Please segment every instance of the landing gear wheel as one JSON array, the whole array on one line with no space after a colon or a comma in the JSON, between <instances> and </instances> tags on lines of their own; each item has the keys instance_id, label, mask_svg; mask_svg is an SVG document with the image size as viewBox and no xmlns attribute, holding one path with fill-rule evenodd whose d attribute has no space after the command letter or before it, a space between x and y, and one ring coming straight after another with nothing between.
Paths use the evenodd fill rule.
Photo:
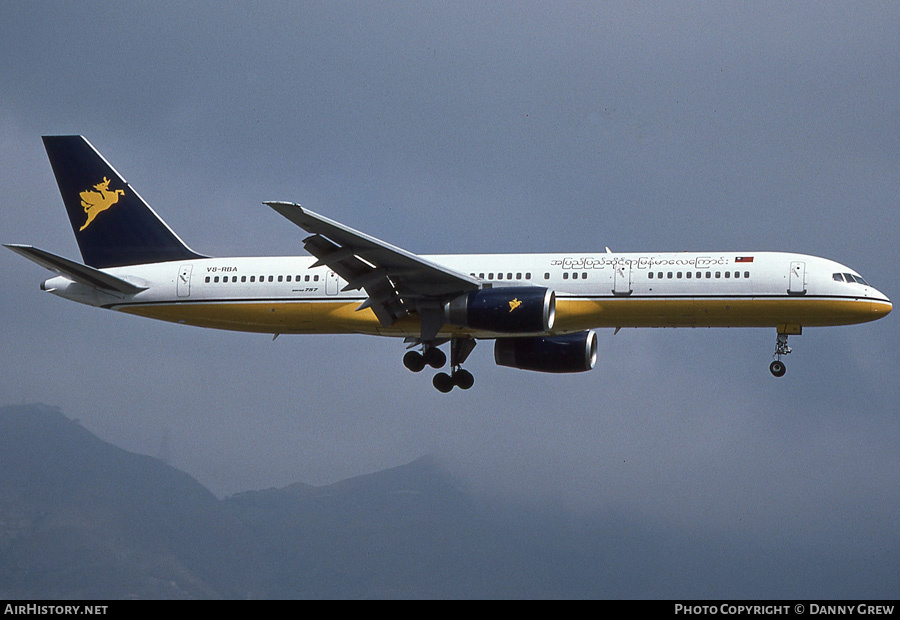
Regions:
<instances>
[{"instance_id":1,"label":"landing gear wheel","mask_svg":"<svg viewBox=\"0 0 900 620\"><path fill-rule=\"evenodd\" d=\"M463 390L467 390L474 386L474 378L472 374L461 367L475 346L475 340L471 338L450 338L450 372L439 372L433 378L433 386L442 393L449 393L455 386ZM447 355L437 347L447 340L432 340L428 341L424 339L418 341L422 346L422 352L410 351L403 357L405 366L415 372L419 372L427 365L437 369L443 367L447 362Z\"/></svg>"},{"instance_id":2,"label":"landing gear wheel","mask_svg":"<svg viewBox=\"0 0 900 620\"><path fill-rule=\"evenodd\" d=\"M419 372L424 369L426 362L423 356L419 353L415 351L408 351L403 358L403 363L406 368L413 372Z\"/></svg>"},{"instance_id":3,"label":"landing gear wheel","mask_svg":"<svg viewBox=\"0 0 900 620\"><path fill-rule=\"evenodd\" d=\"M772 375L776 377L780 377L784 375L786 371L785 364L779 360L776 360L771 363L769 368Z\"/></svg>"},{"instance_id":4,"label":"landing gear wheel","mask_svg":"<svg viewBox=\"0 0 900 620\"><path fill-rule=\"evenodd\" d=\"M453 380L458 387L464 390L470 389L474 384L474 376L469 372L463 369L459 369L453 376Z\"/></svg>"},{"instance_id":5,"label":"landing gear wheel","mask_svg":"<svg viewBox=\"0 0 900 620\"><path fill-rule=\"evenodd\" d=\"M423 356L425 363L435 369L443 367L446 363L447 359L446 355L439 349L435 347L429 347L425 349Z\"/></svg>"},{"instance_id":6,"label":"landing gear wheel","mask_svg":"<svg viewBox=\"0 0 900 620\"><path fill-rule=\"evenodd\" d=\"M454 388L454 379L446 373L442 372L435 375L433 379L433 386L439 391L443 393L448 393Z\"/></svg>"}]
</instances>

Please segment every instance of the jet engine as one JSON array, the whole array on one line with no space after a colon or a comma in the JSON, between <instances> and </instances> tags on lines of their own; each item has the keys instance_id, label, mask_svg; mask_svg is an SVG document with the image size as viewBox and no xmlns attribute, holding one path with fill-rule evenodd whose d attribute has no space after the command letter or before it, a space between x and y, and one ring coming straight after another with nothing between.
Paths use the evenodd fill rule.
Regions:
<instances>
[{"instance_id":1,"label":"jet engine","mask_svg":"<svg viewBox=\"0 0 900 620\"><path fill-rule=\"evenodd\" d=\"M497 365L527 370L554 373L570 373L590 370L595 366L597 359L597 338L593 330L551 337L498 338L495 342L495 361Z\"/></svg>"},{"instance_id":2,"label":"jet engine","mask_svg":"<svg viewBox=\"0 0 900 620\"><path fill-rule=\"evenodd\" d=\"M555 294L551 290L541 287L502 287L473 291L455 298L446 305L447 322L454 325L501 333L532 333L545 332L553 328L555 317Z\"/></svg>"}]
</instances>

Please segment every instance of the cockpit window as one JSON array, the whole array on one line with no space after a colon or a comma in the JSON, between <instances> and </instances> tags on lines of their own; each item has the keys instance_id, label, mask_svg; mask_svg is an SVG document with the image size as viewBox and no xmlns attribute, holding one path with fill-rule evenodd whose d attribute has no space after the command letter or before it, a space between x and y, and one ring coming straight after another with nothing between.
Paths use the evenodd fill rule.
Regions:
<instances>
[{"instance_id":1,"label":"cockpit window","mask_svg":"<svg viewBox=\"0 0 900 620\"><path fill-rule=\"evenodd\" d=\"M840 282L855 283L861 284L865 286L869 286L868 284L862 277L848 273L833 273L833 280Z\"/></svg>"}]
</instances>

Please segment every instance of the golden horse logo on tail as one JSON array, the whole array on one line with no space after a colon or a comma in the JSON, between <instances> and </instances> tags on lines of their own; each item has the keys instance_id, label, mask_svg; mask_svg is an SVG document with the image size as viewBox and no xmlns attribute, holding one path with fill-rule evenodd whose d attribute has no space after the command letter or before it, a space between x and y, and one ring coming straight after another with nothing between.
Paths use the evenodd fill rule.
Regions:
<instances>
[{"instance_id":1,"label":"golden horse logo on tail","mask_svg":"<svg viewBox=\"0 0 900 620\"><path fill-rule=\"evenodd\" d=\"M109 190L109 179L105 177L102 182L93 186L96 191L87 190L80 192L81 204L87 216L87 220L79 230L82 231L94 220L99 213L108 209L114 205L119 201L119 197L124 195L124 190Z\"/></svg>"}]
</instances>

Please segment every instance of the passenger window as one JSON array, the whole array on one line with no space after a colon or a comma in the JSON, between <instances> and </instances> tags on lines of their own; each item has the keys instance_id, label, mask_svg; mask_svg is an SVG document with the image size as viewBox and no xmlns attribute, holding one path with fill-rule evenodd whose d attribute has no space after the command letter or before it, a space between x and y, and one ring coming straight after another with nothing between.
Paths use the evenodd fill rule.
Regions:
<instances>
[{"instance_id":1,"label":"passenger window","mask_svg":"<svg viewBox=\"0 0 900 620\"><path fill-rule=\"evenodd\" d=\"M532 279L532 275L531 272L527 272L525 275L525 279L527 280L531 280Z\"/></svg>"},{"instance_id":2,"label":"passenger window","mask_svg":"<svg viewBox=\"0 0 900 620\"><path fill-rule=\"evenodd\" d=\"M217 275L214 279L214 283L218 283L219 282L219 278Z\"/></svg>"},{"instance_id":3,"label":"passenger window","mask_svg":"<svg viewBox=\"0 0 900 620\"><path fill-rule=\"evenodd\" d=\"M568 272L564 272L563 275L563 279L566 280L568 279L569 274Z\"/></svg>"},{"instance_id":4,"label":"passenger window","mask_svg":"<svg viewBox=\"0 0 900 620\"><path fill-rule=\"evenodd\" d=\"M205 279L205 282L208 283L210 282L210 278L208 275Z\"/></svg>"},{"instance_id":5,"label":"passenger window","mask_svg":"<svg viewBox=\"0 0 900 620\"><path fill-rule=\"evenodd\" d=\"M499 280L503 280L503 275L502 273L498 273L497 275L497 279Z\"/></svg>"},{"instance_id":6,"label":"passenger window","mask_svg":"<svg viewBox=\"0 0 900 620\"><path fill-rule=\"evenodd\" d=\"M654 275L654 272L650 271L652 272L648 272L648 277L649 279L653 279Z\"/></svg>"},{"instance_id":7,"label":"passenger window","mask_svg":"<svg viewBox=\"0 0 900 620\"><path fill-rule=\"evenodd\" d=\"M588 275L587 272L583 272L582 275L582 279L586 279Z\"/></svg>"},{"instance_id":8,"label":"passenger window","mask_svg":"<svg viewBox=\"0 0 900 620\"><path fill-rule=\"evenodd\" d=\"M508 273L507 275L507 279L510 280L512 279L512 273Z\"/></svg>"},{"instance_id":9,"label":"passenger window","mask_svg":"<svg viewBox=\"0 0 900 620\"><path fill-rule=\"evenodd\" d=\"M658 272L657 275L657 279L661 279L663 278L663 274L662 272Z\"/></svg>"},{"instance_id":10,"label":"passenger window","mask_svg":"<svg viewBox=\"0 0 900 620\"><path fill-rule=\"evenodd\" d=\"M310 277L311 276L307 275L304 278L305 283L310 281Z\"/></svg>"},{"instance_id":11,"label":"passenger window","mask_svg":"<svg viewBox=\"0 0 900 620\"><path fill-rule=\"evenodd\" d=\"M697 279L701 279L702 277L702 272L698 271L697 273L696 271L696 277Z\"/></svg>"},{"instance_id":12,"label":"passenger window","mask_svg":"<svg viewBox=\"0 0 900 620\"><path fill-rule=\"evenodd\" d=\"M670 279L673 277L673 272L668 272L667 274L667 278Z\"/></svg>"},{"instance_id":13,"label":"passenger window","mask_svg":"<svg viewBox=\"0 0 900 620\"><path fill-rule=\"evenodd\" d=\"M744 278L749 278L750 276L749 271L745 271L744 274Z\"/></svg>"},{"instance_id":14,"label":"passenger window","mask_svg":"<svg viewBox=\"0 0 900 620\"><path fill-rule=\"evenodd\" d=\"M278 283L283 281L283 276L279 275L277 278Z\"/></svg>"},{"instance_id":15,"label":"passenger window","mask_svg":"<svg viewBox=\"0 0 900 620\"><path fill-rule=\"evenodd\" d=\"M726 271L725 274L724 273L726 279L729 278L730 278L731 273Z\"/></svg>"},{"instance_id":16,"label":"passenger window","mask_svg":"<svg viewBox=\"0 0 900 620\"><path fill-rule=\"evenodd\" d=\"M692 272L686 272L686 278L691 279L692 277Z\"/></svg>"},{"instance_id":17,"label":"passenger window","mask_svg":"<svg viewBox=\"0 0 900 620\"><path fill-rule=\"evenodd\" d=\"M708 279L712 278L711 277L711 272L707 271L705 277Z\"/></svg>"},{"instance_id":18,"label":"passenger window","mask_svg":"<svg viewBox=\"0 0 900 620\"><path fill-rule=\"evenodd\" d=\"M293 276L289 275L285 277L287 282L291 282L292 281L292 277Z\"/></svg>"},{"instance_id":19,"label":"passenger window","mask_svg":"<svg viewBox=\"0 0 900 620\"><path fill-rule=\"evenodd\" d=\"M572 278L574 279L578 279L579 274L577 272L573 272L572 274Z\"/></svg>"},{"instance_id":20,"label":"passenger window","mask_svg":"<svg viewBox=\"0 0 900 620\"><path fill-rule=\"evenodd\" d=\"M314 281L317 282L319 281L319 276L317 275L314 276Z\"/></svg>"},{"instance_id":21,"label":"passenger window","mask_svg":"<svg viewBox=\"0 0 900 620\"><path fill-rule=\"evenodd\" d=\"M715 272L715 278L717 278L717 279L721 277L721 272Z\"/></svg>"},{"instance_id":22,"label":"passenger window","mask_svg":"<svg viewBox=\"0 0 900 620\"><path fill-rule=\"evenodd\" d=\"M545 280L549 280L550 278L550 274L549 272L545 272L544 277Z\"/></svg>"},{"instance_id":23,"label":"passenger window","mask_svg":"<svg viewBox=\"0 0 900 620\"><path fill-rule=\"evenodd\" d=\"M274 280L274 276L271 275L267 277L269 282L273 282Z\"/></svg>"},{"instance_id":24,"label":"passenger window","mask_svg":"<svg viewBox=\"0 0 900 620\"><path fill-rule=\"evenodd\" d=\"M238 278L237 276L233 276L232 278L232 282L235 283L237 282Z\"/></svg>"},{"instance_id":25,"label":"passenger window","mask_svg":"<svg viewBox=\"0 0 900 620\"><path fill-rule=\"evenodd\" d=\"M247 281L247 277L245 276L241 276L241 282L244 283Z\"/></svg>"},{"instance_id":26,"label":"passenger window","mask_svg":"<svg viewBox=\"0 0 900 620\"><path fill-rule=\"evenodd\" d=\"M519 273L516 274L516 278L517 280L521 280L522 279L522 275L520 271Z\"/></svg>"},{"instance_id":27,"label":"passenger window","mask_svg":"<svg viewBox=\"0 0 900 620\"><path fill-rule=\"evenodd\" d=\"M494 274L493 273L489 273L488 275L488 279L491 280L495 279L494 278Z\"/></svg>"}]
</instances>

